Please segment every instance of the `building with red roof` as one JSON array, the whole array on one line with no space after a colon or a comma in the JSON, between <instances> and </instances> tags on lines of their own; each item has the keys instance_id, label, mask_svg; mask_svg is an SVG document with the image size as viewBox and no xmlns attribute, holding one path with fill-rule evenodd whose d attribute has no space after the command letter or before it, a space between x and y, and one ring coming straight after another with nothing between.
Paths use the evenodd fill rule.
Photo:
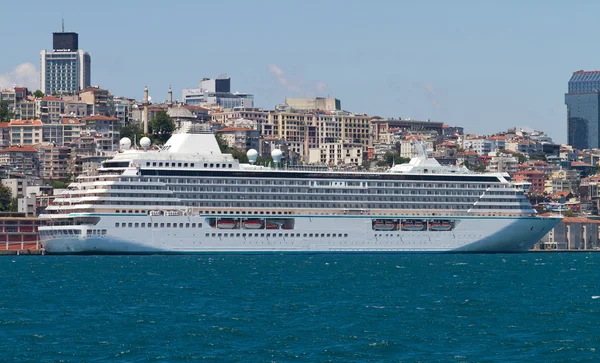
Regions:
<instances>
[{"instance_id":1,"label":"building with red roof","mask_svg":"<svg viewBox=\"0 0 600 363\"><path fill-rule=\"evenodd\" d=\"M536 193L543 193L545 188L545 175L543 172L535 170L523 170L525 171L520 171L514 174L513 177L514 181L526 181L532 184L529 192Z\"/></svg>"},{"instance_id":2,"label":"building with red roof","mask_svg":"<svg viewBox=\"0 0 600 363\"><path fill-rule=\"evenodd\" d=\"M42 143L43 139L43 123L39 120L11 120L10 125L11 145L36 145Z\"/></svg>"}]
</instances>

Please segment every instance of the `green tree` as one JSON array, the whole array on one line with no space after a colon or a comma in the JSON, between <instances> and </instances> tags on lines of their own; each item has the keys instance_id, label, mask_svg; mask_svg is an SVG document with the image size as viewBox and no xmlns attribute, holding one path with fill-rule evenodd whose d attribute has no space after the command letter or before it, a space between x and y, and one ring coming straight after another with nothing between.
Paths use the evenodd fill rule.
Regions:
<instances>
[{"instance_id":1,"label":"green tree","mask_svg":"<svg viewBox=\"0 0 600 363\"><path fill-rule=\"evenodd\" d=\"M120 136L121 138L125 137L129 138L132 142L137 139L138 143L143 136L143 130L139 125L135 124L129 124L125 126L123 126L120 130Z\"/></svg>"},{"instance_id":2,"label":"green tree","mask_svg":"<svg viewBox=\"0 0 600 363\"><path fill-rule=\"evenodd\" d=\"M12 193L10 189L6 186L0 183L0 211L5 212L10 211L10 208L12 200Z\"/></svg>"},{"instance_id":3,"label":"green tree","mask_svg":"<svg viewBox=\"0 0 600 363\"><path fill-rule=\"evenodd\" d=\"M172 133L175 129L175 124L172 118L164 111L159 111L156 115L149 123L149 132L154 136L156 141L163 144L169 139Z\"/></svg>"},{"instance_id":4,"label":"green tree","mask_svg":"<svg viewBox=\"0 0 600 363\"><path fill-rule=\"evenodd\" d=\"M215 138L219 146L221 152L225 154L230 154L237 160L241 163L248 163L249 161L246 153L236 148L230 147L225 140L222 135L217 133L215 134Z\"/></svg>"},{"instance_id":5,"label":"green tree","mask_svg":"<svg viewBox=\"0 0 600 363\"><path fill-rule=\"evenodd\" d=\"M562 215L565 217L575 217L575 213L571 210L564 210L566 211L562 211Z\"/></svg>"},{"instance_id":6,"label":"green tree","mask_svg":"<svg viewBox=\"0 0 600 363\"><path fill-rule=\"evenodd\" d=\"M366 170L370 170L371 166L371 161L367 159L365 159L364 161L363 159L362 165L361 163L362 168Z\"/></svg>"},{"instance_id":7,"label":"green tree","mask_svg":"<svg viewBox=\"0 0 600 363\"><path fill-rule=\"evenodd\" d=\"M17 212L18 210L18 199L19 198L15 197L11 199L11 201L9 205L8 211L13 212Z\"/></svg>"},{"instance_id":8,"label":"green tree","mask_svg":"<svg viewBox=\"0 0 600 363\"><path fill-rule=\"evenodd\" d=\"M40 90L38 90L40 89L36 90L33 94L34 97L40 99L38 98L42 98L44 97L44 93Z\"/></svg>"},{"instance_id":9,"label":"green tree","mask_svg":"<svg viewBox=\"0 0 600 363\"><path fill-rule=\"evenodd\" d=\"M9 107L8 101L2 100L4 101L0 101L0 122L10 122L10 121L14 116L14 114L10 112Z\"/></svg>"}]
</instances>

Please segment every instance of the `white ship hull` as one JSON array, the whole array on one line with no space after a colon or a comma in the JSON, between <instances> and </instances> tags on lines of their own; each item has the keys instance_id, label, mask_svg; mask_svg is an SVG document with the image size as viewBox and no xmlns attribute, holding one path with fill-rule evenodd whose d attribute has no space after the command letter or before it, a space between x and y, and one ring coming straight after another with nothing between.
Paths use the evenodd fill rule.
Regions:
<instances>
[{"instance_id":1,"label":"white ship hull","mask_svg":"<svg viewBox=\"0 0 600 363\"><path fill-rule=\"evenodd\" d=\"M358 252L412 252L501 253L525 252L533 246L559 222L561 218L523 217L453 217L455 227L450 231L382 231L372 230L374 216L287 216L295 219L293 229L221 229L210 226L205 217L215 216L171 216L103 215L99 223L93 226L67 226L41 227L45 232L42 236L52 233L52 238L42 241L47 253L54 254L174 254L197 253L261 253L276 252L341 253ZM187 224L202 223L202 227L190 228L155 228L115 227L116 222L121 225L141 223ZM81 229L81 235L55 235L59 229ZM90 229L106 231L104 235L87 235ZM244 216L225 216L230 219ZM379 218L393 218L388 215Z\"/></svg>"}]
</instances>

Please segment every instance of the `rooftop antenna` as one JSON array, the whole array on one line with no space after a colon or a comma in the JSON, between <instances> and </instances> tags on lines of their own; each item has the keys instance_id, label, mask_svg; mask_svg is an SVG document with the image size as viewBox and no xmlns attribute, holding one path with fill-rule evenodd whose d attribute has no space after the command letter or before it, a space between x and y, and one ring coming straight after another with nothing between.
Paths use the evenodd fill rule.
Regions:
<instances>
[{"instance_id":1,"label":"rooftop antenna","mask_svg":"<svg viewBox=\"0 0 600 363\"><path fill-rule=\"evenodd\" d=\"M62 19L62 31L64 34L65 29L64 31L64 16Z\"/></svg>"}]
</instances>

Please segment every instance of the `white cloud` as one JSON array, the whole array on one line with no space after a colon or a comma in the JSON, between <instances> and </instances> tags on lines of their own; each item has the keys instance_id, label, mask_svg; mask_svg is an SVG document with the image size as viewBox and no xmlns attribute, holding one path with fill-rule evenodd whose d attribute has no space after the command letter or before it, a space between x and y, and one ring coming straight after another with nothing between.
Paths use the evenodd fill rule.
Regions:
<instances>
[{"instance_id":1,"label":"white cloud","mask_svg":"<svg viewBox=\"0 0 600 363\"><path fill-rule=\"evenodd\" d=\"M33 90L37 90L40 86L39 81L39 72L34 64L30 63L23 63L18 65L12 70L8 73L0 74L0 89L12 89L14 85L19 86L24 86L28 88Z\"/></svg>"},{"instance_id":2,"label":"white cloud","mask_svg":"<svg viewBox=\"0 0 600 363\"><path fill-rule=\"evenodd\" d=\"M279 83L284 86L290 91L297 92L301 92L301 91L297 84L289 79L285 76L285 73L281 68L274 64L269 64L268 67L269 72L274 75Z\"/></svg>"}]
</instances>

